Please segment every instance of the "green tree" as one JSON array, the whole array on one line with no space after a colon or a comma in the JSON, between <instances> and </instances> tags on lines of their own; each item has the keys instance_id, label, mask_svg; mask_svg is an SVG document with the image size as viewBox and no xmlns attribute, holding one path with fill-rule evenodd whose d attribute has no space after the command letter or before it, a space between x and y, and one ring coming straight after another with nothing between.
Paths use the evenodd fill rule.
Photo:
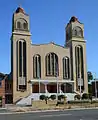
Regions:
<instances>
[{"instance_id":1,"label":"green tree","mask_svg":"<svg viewBox=\"0 0 98 120\"><path fill-rule=\"evenodd\" d=\"M91 71L88 71L87 73L88 77L88 81L89 83L92 79L93 81L93 75ZM92 93L92 84L88 84L88 91L91 95Z\"/></svg>"},{"instance_id":2,"label":"green tree","mask_svg":"<svg viewBox=\"0 0 98 120\"><path fill-rule=\"evenodd\" d=\"M89 71L87 72L88 78L88 82L90 82L90 80L93 80L93 75L91 71Z\"/></svg>"}]
</instances>

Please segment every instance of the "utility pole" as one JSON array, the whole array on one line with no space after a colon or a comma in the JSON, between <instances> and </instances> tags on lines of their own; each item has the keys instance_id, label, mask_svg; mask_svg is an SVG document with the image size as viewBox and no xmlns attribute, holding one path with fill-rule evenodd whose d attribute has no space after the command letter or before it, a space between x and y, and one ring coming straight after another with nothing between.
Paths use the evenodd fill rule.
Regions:
<instances>
[{"instance_id":1,"label":"utility pole","mask_svg":"<svg viewBox=\"0 0 98 120\"><path fill-rule=\"evenodd\" d=\"M96 73L94 73L94 77L95 83L95 96L97 99L97 91L96 80Z\"/></svg>"},{"instance_id":2,"label":"utility pole","mask_svg":"<svg viewBox=\"0 0 98 120\"><path fill-rule=\"evenodd\" d=\"M57 104L55 105L58 105L58 72L57 74L58 70L56 73L56 77L57 87Z\"/></svg>"}]
</instances>

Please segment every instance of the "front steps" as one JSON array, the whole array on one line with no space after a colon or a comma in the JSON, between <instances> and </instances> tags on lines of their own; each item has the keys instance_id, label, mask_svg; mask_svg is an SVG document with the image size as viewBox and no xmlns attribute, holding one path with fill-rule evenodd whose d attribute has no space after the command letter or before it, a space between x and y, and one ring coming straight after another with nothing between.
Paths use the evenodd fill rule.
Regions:
<instances>
[{"instance_id":1,"label":"front steps","mask_svg":"<svg viewBox=\"0 0 98 120\"><path fill-rule=\"evenodd\" d=\"M49 97L49 96L53 95L57 95L57 93L39 93L41 94L37 93L33 93L28 96L23 98L15 104L18 105L25 106L29 106L32 105L32 100L36 101L39 100L40 95L45 95ZM75 97L76 93L58 93L58 95L61 95L62 94L66 96L67 97L67 101L74 100L74 95Z\"/></svg>"}]
</instances>

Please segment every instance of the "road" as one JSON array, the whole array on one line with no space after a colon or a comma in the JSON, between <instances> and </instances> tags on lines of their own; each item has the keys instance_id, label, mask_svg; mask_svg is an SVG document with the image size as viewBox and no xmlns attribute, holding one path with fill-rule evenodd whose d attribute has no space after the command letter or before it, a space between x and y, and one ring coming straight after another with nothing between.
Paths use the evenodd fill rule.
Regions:
<instances>
[{"instance_id":1,"label":"road","mask_svg":"<svg viewBox=\"0 0 98 120\"><path fill-rule=\"evenodd\" d=\"M44 112L30 113L26 113L24 114L25 113L19 114L0 114L0 120L51 120L49 119L54 120L98 120L98 109L87 109L85 110L72 110L62 111L48 112Z\"/></svg>"}]
</instances>

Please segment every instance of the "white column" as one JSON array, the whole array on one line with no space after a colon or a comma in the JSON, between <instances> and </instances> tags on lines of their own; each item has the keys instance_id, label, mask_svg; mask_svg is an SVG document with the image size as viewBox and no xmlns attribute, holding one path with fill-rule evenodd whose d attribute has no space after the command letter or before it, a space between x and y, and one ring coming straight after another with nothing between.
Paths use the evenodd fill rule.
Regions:
<instances>
[{"instance_id":1,"label":"white column","mask_svg":"<svg viewBox=\"0 0 98 120\"><path fill-rule=\"evenodd\" d=\"M61 95L61 83L59 83L59 92Z\"/></svg>"},{"instance_id":2,"label":"white column","mask_svg":"<svg viewBox=\"0 0 98 120\"><path fill-rule=\"evenodd\" d=\"M45 92L47 95L47 84L45 84Z\"/></svg>"}]
</instances>

